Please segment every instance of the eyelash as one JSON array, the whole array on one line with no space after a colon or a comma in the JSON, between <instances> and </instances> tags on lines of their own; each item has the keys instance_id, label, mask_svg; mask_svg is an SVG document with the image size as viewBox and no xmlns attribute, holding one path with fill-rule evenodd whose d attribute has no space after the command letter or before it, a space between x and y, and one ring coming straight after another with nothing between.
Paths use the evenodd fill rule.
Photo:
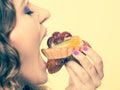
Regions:
<instances>
[{"instance_id":1,"label":"eyelash","mask_svg":"<svg viewBox=\"0 0 120 90\"><path fill-rule=\"evenodd\" d=\"M27 5L24 9L24 13L29 15L33 14L33 11L30 10L28 6Z\"/></svg>"}]
</instances>

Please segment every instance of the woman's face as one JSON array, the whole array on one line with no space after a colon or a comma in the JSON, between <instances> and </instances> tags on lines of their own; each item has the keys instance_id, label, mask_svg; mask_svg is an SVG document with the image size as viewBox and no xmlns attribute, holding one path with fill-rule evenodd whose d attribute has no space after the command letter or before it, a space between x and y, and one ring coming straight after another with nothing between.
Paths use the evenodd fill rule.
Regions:
<instances>
[{"instance_id":1,"label":"woman's face","mask_svg":"<svg viewBox=\"0 0 120 90\"><path fill-rule=\"evenodd\" d=\"M48 30L44 27L43 23L48 19L50 15L48 11L46 10L33 5L26 0L12 0L13 3L16 10L16 23L15 27L12 31L10 35L10 40L13 45L18 51L20 55L21 63L20 75L28 81L32 83L37 84L45 83L47 81L46 64L44 60L42 58L40 54L40 46L43 39L46 34L46 30ZM31 14L27 14L30 12L29 9L34 13Z\"/></svg>"}]
</instances>

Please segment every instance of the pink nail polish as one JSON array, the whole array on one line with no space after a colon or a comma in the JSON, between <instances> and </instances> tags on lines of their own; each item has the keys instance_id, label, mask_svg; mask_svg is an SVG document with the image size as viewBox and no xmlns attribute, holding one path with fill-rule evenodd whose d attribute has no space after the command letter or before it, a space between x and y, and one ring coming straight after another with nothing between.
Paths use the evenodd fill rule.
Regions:
<instances>
[{"instance_id":1,"label":"pink nail polish","mask_svg":"<svg viewBox=\"0 0 120 90\"><path fill-rule=\"evenodd\" d=\"M73 53L74 55L78 55L80 53L76 50L74 50Z\"/></svg>"},{"instance_id":2,"label":"pink nail polish","mask_svg":"<svg viewBox=\"0 0 120 90\"><path fill-rule=\"evenodd\" d=\"M83 48L81 48L85 51L88 51L88 47L87 46L83 46Z\"/></svg>"}]
</instances>

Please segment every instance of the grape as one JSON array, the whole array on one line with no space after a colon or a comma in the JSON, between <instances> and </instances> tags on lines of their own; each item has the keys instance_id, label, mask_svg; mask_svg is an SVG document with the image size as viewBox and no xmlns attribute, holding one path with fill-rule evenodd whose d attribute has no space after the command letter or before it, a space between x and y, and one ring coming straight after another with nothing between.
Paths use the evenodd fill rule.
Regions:
<instances>
[{"instance_id":1,"label":"grape","mask_svg":"<svg viewBox=\"0 0 120 90\"><path fill-rule=\"evenodd\" d=\"M52 47L52 44L56 44L55 45L60 43L63 42L64 42L65 38L72 37L72 35L68 32L66 31L61 33L59 32L54 32L50 38L48 39L47 44L49 48Z\"/></svg>"},{"instance_id":2,"label":"grape","mask_svg":"<svg viewBox=\"0 0 120 90\"><path fill-rule=\"evenodd\" d=\"M72 37L72 35L68 32L65 31L65 32L60 33L65 37L63 38Z\"/></svg>"},{"instance_id":3,"label":"grape","mask_svg":"<svg viewBox=\"0 0 120 90\"><path fill-rule=\"evenodd\" d=\"M54 32L52 35L53 38L58 38L56 37L60 36L60 32Z\"/></svg>"},{"instance_id":4,"label":"grape","mask_svg":"<svg viewBox=\"0 0 120 90\"><path fill-rule=\"evenodd\" d=\"M54 40L54 39L55 38L51 37L47 40L47 44L49 48L50 48Z\"/></svg>"},{"instance_id":5,"label":"grape","mask_svg":"<svg viewBox=\"0 0 120 90\"><path fill-rule=\"evenodd\" d=\"M64 37L62 36L58 36L60 37L55 38L53 43L55 44L55 45L60 43L64 41Z\"/></svg>"}]
</instances>

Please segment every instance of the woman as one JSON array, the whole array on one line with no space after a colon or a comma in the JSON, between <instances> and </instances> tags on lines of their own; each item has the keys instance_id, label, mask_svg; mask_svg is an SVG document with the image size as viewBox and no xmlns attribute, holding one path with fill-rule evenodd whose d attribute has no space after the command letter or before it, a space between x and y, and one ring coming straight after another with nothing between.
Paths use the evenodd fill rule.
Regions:
<instances>
[{"instance_id":1,"label":"woman","mask_svg":"<svg viewBox=\"0 0 120 90\"><path fill-rule=\"evenodd\" d=\"M46 71L46 64L44 60L43 60L39 51L40 46L42 41L46 34L46 29L44 25L43 24L50 16L49 12L47 10L37 7L33 5L27 0L0 0L0 52L0 90L20 90L25 89L27 90L33 87L29 87L32 85L36 88L36 85L41 85L45 83L48 79ZM66 88L66 90L95 90L100 84L104 74L103 73L103 63L101 58L93 49L86 45L83 45L82 50L86 55L86 56L78 50L73 51L73 56L81 63L82 67L78 64L76 62L70 61L66 64L66 67L68 71L70 77L69 81L69 85ZM90 57L94 64L93 64L85 57L87 56ZM41 88L43 89L43 87L39 87Z\"/></svg>"}]
</instances>

